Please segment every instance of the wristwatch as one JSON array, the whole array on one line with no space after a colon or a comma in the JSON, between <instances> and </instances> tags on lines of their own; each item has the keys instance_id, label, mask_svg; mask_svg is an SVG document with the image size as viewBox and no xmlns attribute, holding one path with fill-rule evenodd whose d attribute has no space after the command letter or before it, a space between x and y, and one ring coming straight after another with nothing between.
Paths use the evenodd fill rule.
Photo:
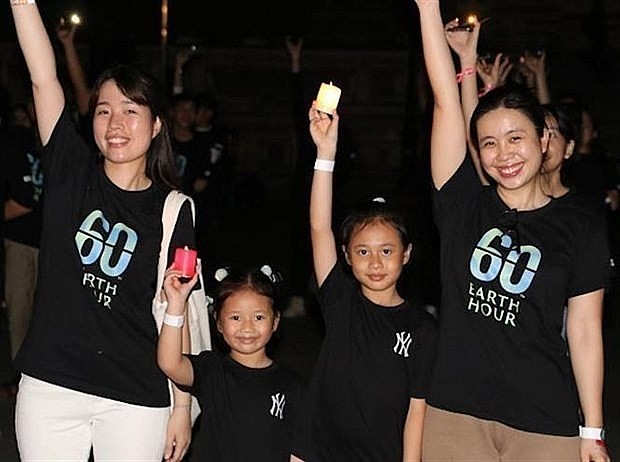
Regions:
<instances>
[{"instance_id":1,"label":"wristwatch","mask_svg":"<svg viewBox=\"0 0 620 462\"><path fill-rule=\"evenodd\" d=\"M579 437L586 439L591 439L603 441L605 440L605 428L599 427L587 427L579 426Z\"/></svg>"}]
</instances>

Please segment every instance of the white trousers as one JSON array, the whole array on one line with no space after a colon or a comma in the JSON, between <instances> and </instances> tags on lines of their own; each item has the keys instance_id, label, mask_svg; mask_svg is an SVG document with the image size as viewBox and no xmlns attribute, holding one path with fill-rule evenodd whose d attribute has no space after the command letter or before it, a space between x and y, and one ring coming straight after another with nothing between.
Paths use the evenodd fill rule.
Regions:
<instances>
[{"instance_id":1,"label":"white trousers","mask_svg":"<svg viewBox=\"0 0 620 462\"><path fill-rule=\"evenodd\" d=\"M150 462L162 462L169 408L156 408L134 405L94 396L51 384L22 374L17 396L15 422L17 441L22 462L47 462L51 461L78 462L87 461L92 447L95 461Z\"/></svg>"}]
</instances>

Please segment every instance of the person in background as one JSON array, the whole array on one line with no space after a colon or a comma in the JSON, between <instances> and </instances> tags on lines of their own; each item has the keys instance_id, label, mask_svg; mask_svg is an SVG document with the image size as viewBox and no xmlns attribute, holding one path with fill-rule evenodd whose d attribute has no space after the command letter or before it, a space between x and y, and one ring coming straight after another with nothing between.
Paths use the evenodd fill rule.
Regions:
<instances>
[{"instance_id":1,"label":"person in background","mask_svg":"<svg viewBox=\"0 0 620 462\"><path fill-rule=\"evenodd\" d=\"M5 264L4 282L9 328L11 358L15 358L26 334L31 317L38 270L38 258L42 221L43 177L41 167L41 148L32 103L15 106L13 110L13 119L11 124L4 129L0 138L5 166L6 182L2 184L6 195L3 203L4 225L3 229ZM14 382L7 385L8 395L16 394L18 377L17 373Z\"/></svg>"}]
</instances>

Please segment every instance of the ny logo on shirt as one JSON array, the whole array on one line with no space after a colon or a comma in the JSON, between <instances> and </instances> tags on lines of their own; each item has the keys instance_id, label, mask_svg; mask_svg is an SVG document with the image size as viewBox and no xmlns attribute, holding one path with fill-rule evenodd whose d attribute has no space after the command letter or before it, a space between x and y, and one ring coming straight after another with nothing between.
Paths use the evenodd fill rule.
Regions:
<instances>
[{"instance_id":1,"label":"ny logo on shirt","mask_svg":"<svg viewBox=\"0 0 620 462\"><path fill-rule=\"evenodd\" d=\"M409 349L413 339L411 333L404 331L396 334L396 343L393 349L394 352L406 358L409 357Z\"/></svg>"},{"instance_id":2,"label":"ny logo on shirt","mask_svg":"<svg viewBox=\"0 0 620 462\"><path fill-rule=\"evenodd\" d=\"M281 393L277 393L271 396L272 401L272 405L270 410L270 414L276 418L283 419L283 414L285 403L285 395Z\"/></svg>"}]
</instances>

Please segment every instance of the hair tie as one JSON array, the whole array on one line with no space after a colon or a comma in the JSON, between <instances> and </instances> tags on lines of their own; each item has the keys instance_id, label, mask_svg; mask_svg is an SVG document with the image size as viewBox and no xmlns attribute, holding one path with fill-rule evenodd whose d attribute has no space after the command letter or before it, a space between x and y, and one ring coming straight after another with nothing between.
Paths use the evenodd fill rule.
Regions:
<instances>
[{"instance_id":1,"label":"hair tie","mask_svg":"<svg viewBox=\"0 0 620 462\"><path fill-rule=\"evenodd\" d=\"M263 265L260 269L261 273L268 277L271 282L274 283L279 282L280 278L279 274L275 273L269 265Z\"/></svg>"},{"instance_id":2,"label":"hair tie","mask_svg":"<svg viewBox=\"0 0 620 462\"><path fill-rule=\"evenodd\" d=\"M207 308L208 312L212 314L214 310L214 298L208 295L205 296L206 300Z\"/></svg>"},{"instance_id":3,"label":"hair tie","mask_svg":"<svg viewBox=\"0 0 620 462\"><path fill-rule=\"evenodd\" d=\"M229 274L228 270L225 268L219 268L219 269L215 271L214 276L215 280L219 282L223 281Z\"/></svg>"}]
</instances>

